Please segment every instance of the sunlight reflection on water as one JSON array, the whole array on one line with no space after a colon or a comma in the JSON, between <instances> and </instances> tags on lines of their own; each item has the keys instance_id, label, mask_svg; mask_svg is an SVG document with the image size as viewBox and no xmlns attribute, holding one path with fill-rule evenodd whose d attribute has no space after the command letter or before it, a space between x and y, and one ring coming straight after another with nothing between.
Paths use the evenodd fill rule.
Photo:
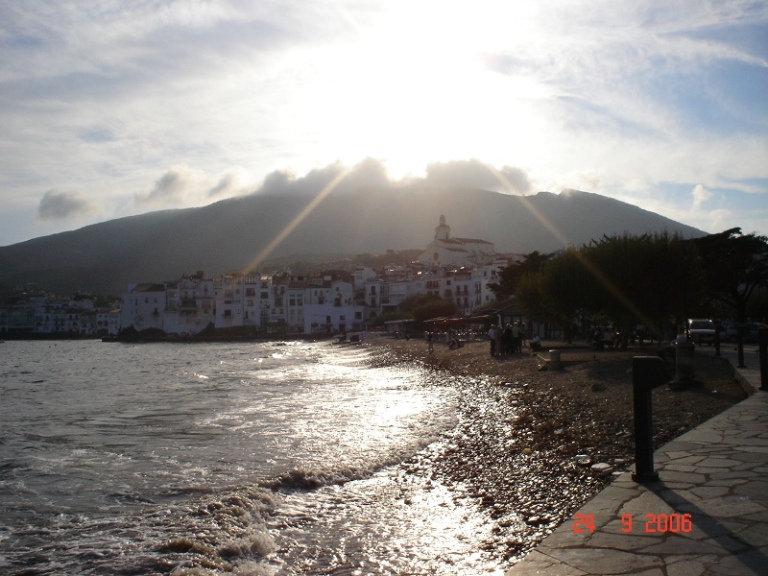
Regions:
<instances>
[{"instance_id":1,"label":"sunlight reflection on water","mask_svg":"<svg viewBox=\"0 0 768 576\"><path fill-rule=\"evenodd\" d=\"M99 574L137 573L134 565L154 562L164 541L181 538L226 544L269 530L280 545L257 570L274 568L278 574L329 573L467 574L488 573L477 549L493 523L473 506L454 501L450 490L416 474L406 474L400 464L454 425L456 394L451 388L421 387L419 370L365 367L369 352L363 348L339 350L324 344L306 344L109 346L99 343L71 342L55 344L15 343L5 346L16 357L0 380L4 402L0 407L0 455L7 463L0 478L0 505L6 513L0 524L0 563L18 562L19 573L38 562L41 574L81 572L85 562ZM176 549L162 558L181 566L190 558ZM260 516L249 507L273 498L268 515ZM248 549L237 560L242 566L255 561ZM231 511L224 524L220 511ZM314 489L302 492L302 481ZM274 481L277 494L266 488Z\"/></svg>"}]
</instances>

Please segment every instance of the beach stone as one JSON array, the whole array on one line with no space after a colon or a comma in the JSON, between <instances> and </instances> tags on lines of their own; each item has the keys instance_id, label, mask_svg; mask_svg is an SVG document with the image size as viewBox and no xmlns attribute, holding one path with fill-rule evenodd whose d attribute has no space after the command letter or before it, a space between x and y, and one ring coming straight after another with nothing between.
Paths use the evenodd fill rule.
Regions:
<instances>
[{"instance_id":1,"label":"beach stone","mask_svg":"<svg viewBox=\"0 0 768 576\"><path fill-rule=\"evenodd\" d=\"M604 463L597 463L591 466L592 471L602 475L608 475L613 472L613 468L610 464Z\"/></svg>"},{"instance_id":2,"label":"beach stone","mask_svg":"<svg viewBox=\"0 0 768 576\"><path fill-rule=\"evenodd\" d=\"M579 465L584 466L588 466L592 463L592 459L589 455L585 454L579 454L574 457L574 458Z\"/></svg>"}]
</instances>

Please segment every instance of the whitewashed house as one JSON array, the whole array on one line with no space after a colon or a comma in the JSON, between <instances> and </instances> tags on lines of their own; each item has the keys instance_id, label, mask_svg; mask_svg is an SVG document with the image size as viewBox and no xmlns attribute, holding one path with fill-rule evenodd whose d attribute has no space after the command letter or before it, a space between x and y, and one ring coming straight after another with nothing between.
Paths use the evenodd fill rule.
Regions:
<instances>
[{"instance_id":1,"label":"whitewashed house","mask_svg":"<svg viewBox=\"0 0 768 576\"><path fill-rule=\"evenodd\" d=\"M270 320L270 311L274 304L274 293L272 283L272 277L268 276L262 276L259 281L256 293L258 300L258 304L260 320L260 324L263 328L268 325Z\"/></svg>"},{"instance_id":2,"label":"whitewashed house","mask_svg":"<svg viewBox=\"0 0 768 576\"><path fill-rule=\"evenodd\" d=\"M307 287L304 303L304 333L309 334L331 334L335 333L361 330L364 320L364 306L355 304L355 292L353 283L343 280L325 281L322 285L311 285Z\"/></svg>"},{"instance_id":3,"label":"whitewashed house","mask_svg":"<svg viewBox=\"0 0 768 576\"><path fill-rule=\"evenodd\" d=\"M375 270L369 267L357 266L353 273L353 282L356 290L358 290L365 285L365 283L369 280L377 278L377 274Z\"/></svg>"},{"instance_id":4,"label":"whitewashed house","mask_svg":"<svg viewBox=\"0 0 768 576\"><path fill-rule=\"evenodd\" d=\"M242 276L243 298L243 325L247 327L258 328L261 324L261 312L260 293L265 282L259 274L246 274Z\"/></svg>"},{"instance_id":5,"label":"whitewashed house","mask_svg":"<svg viewBox=\"0 0 768 576\"><path fill-rule=\"evenodd\" d=\"M163 329L163 316L166 306L166 290L163 284L144 283L129 285L128 291L122 295L121 326L123 330L131 327L137 331L149 329Z\"/></svg>"},{"instance_id":6,"label":"whitewashed house","mask_svg":"<svg viewBox=\"0 0 768 576\"><path fill-rule=\"evenodd\" d=\"M218 329L224 329L243 326L243 294L242 277L238 275L224 275L216 280L214 284L215 288L215 297L214 326Z\"/></svg>"},{"instance_id":7,"label":"whitewashed house","mask_svg":"<svg viewBox=\"0 0 768 576\"><path fill-rule=\"evenodd\" d=\"M101 309L97 311L96 333L102 335L115 336L120 332L121 310L118 306L114 308Z\"/></svg>"},{"instance_id":8,"label":"whitewashed house","mask_svg":"<svg viewBox=\"0 0 768 576\"><path fill-rule=\"evenodd\" d=\"M304 330L304 311L306 292L308 288L307 282L302 278L297 279L291 279L288 285L286 296L287 305L286 310L286 330L288 334L301 334Z\"/></svg>"},{"instance_id":9,"label":"whitewashed house","mask_svg":"<svg viewBox=\"0 0 768 576\"><path fill-rule=\"evenodd\" d=\"M215 298L214 281L204 277L204 273L200 272L192 276L185 276L176 282L168 284L166 288L166 307L163 314L163 329L167 334L178 335L194 335L201 332L214 322L214 302Z\"/></svg>"},{"instance_id":10,"label":"whitewashed house","mask_svg":"<svg viewBox=\"0 0 768 576\"><path fill-rule=\"evenodd\" d=\"M262 304L260 299L263 281L259 274L233 274L223 276L215 281L215 319L214 324L215 328L227 328L240 327L259 328L262 323Z\"/></svg>"},{"instance_id":11,"label":"whitewashed house","mask_svg":"<svg viewBox=\"0 0 768 576\"><path fill-rule=\"evenodd\" d=\"M290 282L290 276L286 274L281 275L276 275L272 277L271 292L271 306L269 310L269 324L273 327L277 327L279 331L285 326L286 320L287 298L288 287Z\"/></svg>"}]
</instances>

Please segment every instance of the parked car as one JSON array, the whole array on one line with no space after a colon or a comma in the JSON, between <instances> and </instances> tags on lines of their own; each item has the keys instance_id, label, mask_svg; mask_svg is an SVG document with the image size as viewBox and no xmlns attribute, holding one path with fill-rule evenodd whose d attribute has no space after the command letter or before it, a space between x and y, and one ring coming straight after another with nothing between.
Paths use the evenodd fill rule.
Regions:
<instances>
[{"instance_id":1,"label":"parked car","mask_svg":"<svg viewBox=\"0 0 768 576\"><path fill-rule=\"evenodd\" d=\"M756 342L758 338L758 330L761 328L767 328L768 326L758 323L749 323L744 327L743 338L744 342ZM734 324L725 328L725 329L721 337L729 342L737 342L738 326Z\"/></svg>"},{"instance_id":2,"label":"parked car","mask_svg":"<svg viewBox=\"0 0 768 576\"><path fill-rule=\"evenodd\" d=\"M688 336L691 341L696 344L707 344L711 345L714 344L716 328L715 323L710 319L688 319Z\"/></svg>"}]
</instances>

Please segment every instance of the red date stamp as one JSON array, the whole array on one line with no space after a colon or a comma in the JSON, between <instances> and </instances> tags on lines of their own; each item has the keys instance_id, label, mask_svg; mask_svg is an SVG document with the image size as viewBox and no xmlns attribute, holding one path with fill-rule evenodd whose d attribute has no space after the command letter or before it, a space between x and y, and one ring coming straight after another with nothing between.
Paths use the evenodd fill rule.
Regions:
<instances>
[{"instance_id":1,"label":"red date stamp","mask_svg":"<svg viewBox=\"0 0 768 576\"><path fill-rule=\"evenodd\" d=\"M687 533L692 531L693 525L690 513L648 513L641 518L637 529L642 530L646 533ZM594 514L588 513L576 513L573 518L573 533L595 532ZM628 513L623 513L620 518L622 526L621 531L625 533L632 533L635 529L635 521L633 515Z\"/></svg>"}]
</instances>

